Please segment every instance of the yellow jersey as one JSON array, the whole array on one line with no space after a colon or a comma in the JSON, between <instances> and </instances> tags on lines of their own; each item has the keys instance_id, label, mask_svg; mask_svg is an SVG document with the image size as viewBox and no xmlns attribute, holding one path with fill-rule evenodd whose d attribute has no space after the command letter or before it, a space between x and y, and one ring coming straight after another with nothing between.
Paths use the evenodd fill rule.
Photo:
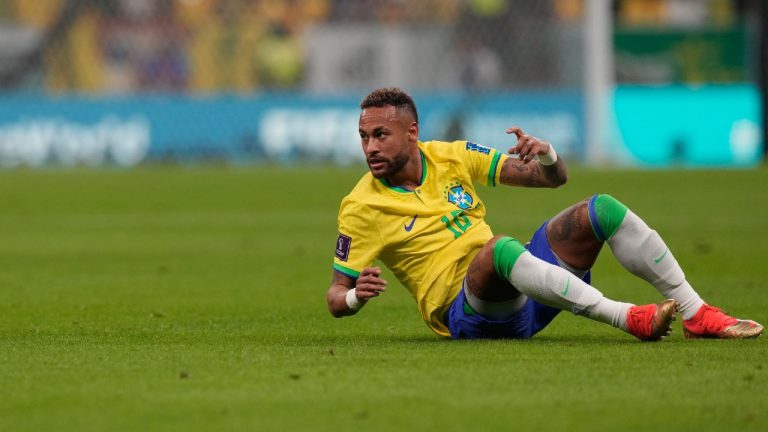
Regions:
<instances>
[{"instance_id":1,"label":"yellow jersey","mask_svg":"<svg viewBox=\"0 0 768 432\"><path fill-rule=\"evenodd\" d=\"M444 142L443 141L418 142L422 165L421 184L413 191L389 185L385 179L375 179L369 171L364 175L351 192L342 200L338 216L339 236L337 240L333 269L356 279L364 267L370 266L377 258L390 269L415 299L423 319L432 330L441 336L450 336L443 316L461 289L461 284L470 262L493 234L484 220L486 210L475 189L475 183L493 186L498 182L502 164L507 157L496 150L466 141Z\"/></svg>"}]
</instances>

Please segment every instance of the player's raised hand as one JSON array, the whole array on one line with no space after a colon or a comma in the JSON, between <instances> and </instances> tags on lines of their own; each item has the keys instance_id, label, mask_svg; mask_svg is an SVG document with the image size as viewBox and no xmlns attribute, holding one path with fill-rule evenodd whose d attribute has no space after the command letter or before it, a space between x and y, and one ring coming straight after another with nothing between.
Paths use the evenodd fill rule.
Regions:
<instances>
[{"instance_id":1,"label":"player's raised hand","mask_svg":"<svg viewBox=\"0 0 768 432\"><path fill-rule=\"evenodd\" d=\"M515 146L511 147L508 151L509 154L518 155L519 159L526 164L530 162L536 155L546 155L550 149L550 144L538 138L524 133L524 131L519 127L515 126L506 130L506 134L514 134L517 138L517 142Z\"/></svg>"},{"instance_id":2,"label":"player's raised hand","mask_svg":"<svg viewBox=\"0 0 768 432\"><path fill-rule=\"evenodd\" d=\"M366 267L361 272L357 280L355 288L357 297L360 301L364 302L372 298L377 296L382 292L386 290L387 281L381 278L381 269L378 267Z\"/></svg>"}]
</instances>

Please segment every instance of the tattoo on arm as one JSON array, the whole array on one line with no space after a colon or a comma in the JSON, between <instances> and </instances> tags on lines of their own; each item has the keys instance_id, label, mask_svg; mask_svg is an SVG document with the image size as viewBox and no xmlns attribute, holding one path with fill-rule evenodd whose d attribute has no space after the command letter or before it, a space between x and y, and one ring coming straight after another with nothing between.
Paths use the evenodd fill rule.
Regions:
<instances>
[{"instance_id":1,"label":"tattoo on arm","mask_svg":"<svg viewBox=\"0 0 768 432\"><path fill-rule=\"evenodd\" d=\"M565 169L564 165L560 159L553 165L549 166L545 166L535 161L525 164L518 159L510 157L504 162L500 176L500 182L506 185L532 187L555 187L564 183L566 178Z\"/></svg>"},{"instance_id":2,"label":"tattoo on arm","mask_svg":"<svg viewBox=\"0 0 768 432\"><path fill-rule=\"evenodd\" d=\"M529 164L527 165L515 158L507 158L503 164L500 176L500 182L505 185L522 186L530 187L536 185L536 178L539 174L531 167L537 167L538 165Z\"/></svg>"}]
</instances>

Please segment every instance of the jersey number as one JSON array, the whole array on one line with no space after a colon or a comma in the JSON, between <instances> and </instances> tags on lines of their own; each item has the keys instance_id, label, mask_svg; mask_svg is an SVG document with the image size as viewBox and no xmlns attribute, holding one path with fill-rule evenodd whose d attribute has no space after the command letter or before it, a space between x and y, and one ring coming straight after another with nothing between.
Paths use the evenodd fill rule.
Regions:
<instances>
[{"instance_id":1,"label":"jersey number","mask_svg":"<svg viewBox=\"0 0 768 432\"><path fill-rule=\"evenodd\" d=\"M461 236L471 225L471 221L464 214L462 210L456 210L451 212L452 220L446 215L442 216L440 220L445 223L447 229L453 233L455 239Z\"/></svg>"}]
</instances>

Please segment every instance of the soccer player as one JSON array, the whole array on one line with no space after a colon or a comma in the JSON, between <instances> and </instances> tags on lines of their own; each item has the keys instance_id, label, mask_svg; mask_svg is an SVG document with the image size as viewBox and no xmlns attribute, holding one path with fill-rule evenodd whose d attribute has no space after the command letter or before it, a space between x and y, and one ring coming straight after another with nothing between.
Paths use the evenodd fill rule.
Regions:
<instances>
[{"instance_id":1,"label":"soccer player","mask_svg":"<svg viewBox=\"0 0 768 432\"><path fill-rule=\"evenodd\" d=\"M380 88L362 99L359 132L369 170L341 203L338 218L338 236L333 267L333 281L327 293L328 310L335 317L351 315L387 289L380 268L371 265L378 257L411 293L426 324L438 335L454 338L529 338L544 328L562 309L617 327L644 341L657 341L668 335L677 310L681 313L686 338L755 338L763 332L763 326L753 321L736 319L705 303L690 284L662 238L625 205L609 195L598 194L573 205L544 223L525 245L513 237L494 235L484 220L485 208L477 193L475 184L557 188L567 181L566 167L550 143L529 135L516 126L506 131L517 139L507 155L469 141L419 141L418 111L410 95L398 88ZM590 284L590 270L605 242L623 267L652 285L667 299L655 304L638 306L609 299Z\"/></svg>"}]
</instances>

